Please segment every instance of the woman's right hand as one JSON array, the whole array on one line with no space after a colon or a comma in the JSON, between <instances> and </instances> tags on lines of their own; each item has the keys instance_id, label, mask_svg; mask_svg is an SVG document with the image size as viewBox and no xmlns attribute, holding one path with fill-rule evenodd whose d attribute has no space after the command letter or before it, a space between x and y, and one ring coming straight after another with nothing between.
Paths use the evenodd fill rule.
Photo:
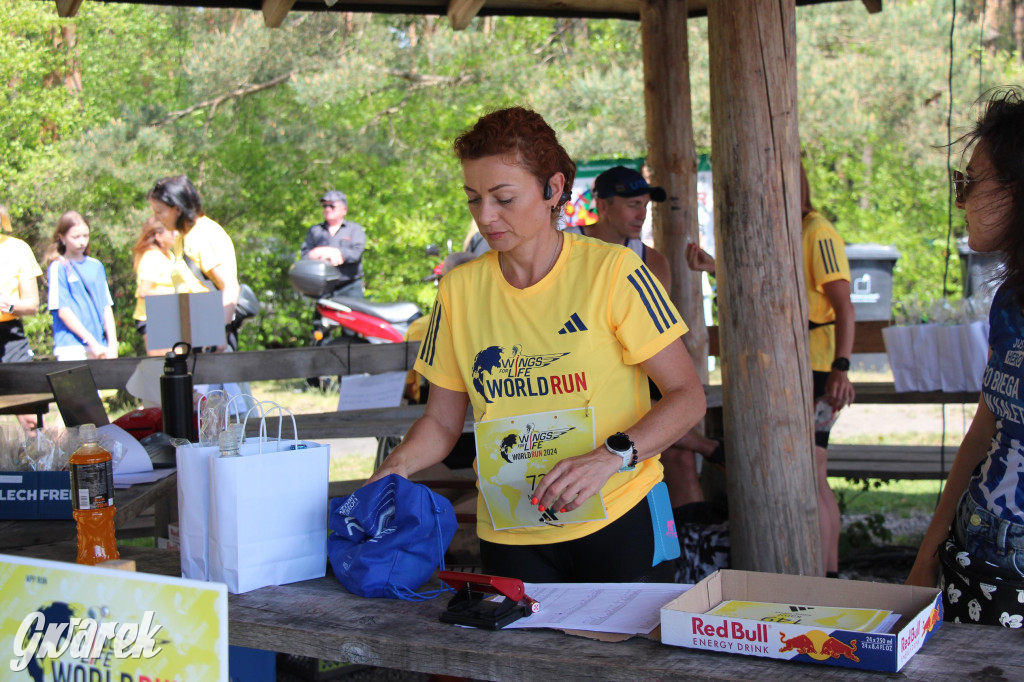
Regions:
<instances>
[{"instance_id":1,"label":"woman's right hand","mask_svg":"<svg viewBox=\"0 0 1024 682\"><path fill-rule=\"evenodd\" d=\"M686 245L685 252L685 258L687 263L691 270L707 272L711 274L715 274L715 260L710 254L701 248L695 243L691 242Z\"/></svg>"}]
</instances>

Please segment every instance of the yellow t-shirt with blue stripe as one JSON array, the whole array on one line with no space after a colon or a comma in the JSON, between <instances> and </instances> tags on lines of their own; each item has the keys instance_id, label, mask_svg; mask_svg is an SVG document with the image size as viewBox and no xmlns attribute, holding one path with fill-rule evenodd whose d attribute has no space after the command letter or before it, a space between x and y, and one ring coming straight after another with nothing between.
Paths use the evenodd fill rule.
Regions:
<instances>
[{"instance_id":1,"label":"yellow t-shirt with blue stripe","mask_svg":"<svg viewBox=\"0 0 1024 682\"><path fill-rule=\"evenodd\" d=\"M836 318L835 311L824 291L824 285L830 282L840 280L850 281L849 265L845 252L845 245L833 225L816 211L811 211L802 219L802 242L805 284L809 309L809 322L823 326L810 330L809 345L812 370L828 372L835 357L835 328L833 323Z\"/></svg>"},{"instance_id":2,"label":"yellow t-shirt with blue stripe","mask_svg":"<svg viewBox=\"0 0 1024 682\"><path fill-rule=\"evenodd\" d=\"M596 445L617 431L627 432L651 408L647 377L641 365L688 331L682 318L655 277L631 250L602 241L566 232L562 251L550 272L536 285L521 290L509 285L501 274L497 252L487 253L447 274L441 284L415 367L430 382L450 390L467 392L477 421L584 407L594 409ZM484 500L478 499L478 535L485 540L506 544L543 544L580 538L601 529L638 504L663 476L659 456L642 461L634 471L614 474L602 490L608 520L551 526L494 531Z\"/></svg>"}]
</instances>

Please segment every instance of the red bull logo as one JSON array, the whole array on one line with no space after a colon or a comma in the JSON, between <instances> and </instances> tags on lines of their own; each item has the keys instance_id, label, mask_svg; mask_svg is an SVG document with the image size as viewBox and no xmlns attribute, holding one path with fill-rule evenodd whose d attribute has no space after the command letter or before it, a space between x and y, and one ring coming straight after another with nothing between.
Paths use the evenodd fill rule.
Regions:
<instances>
[{"instance_id":1,"label":"red bull logo","mask_svg":"<svg viewBox=\"0 0 1024 682\"><path fill-rule=\"evenodd\" d=\"M856 655L857 647L857 640L852 640L847 644L823 632L815 630L786 639L785 633L780 632L780 640L783 646L778 652L783 653L791 651L809 656L813 659L821 661L843 657L854 662L860 662L860 658Z\"/></svg>"},{"instance_id":2,"label":"red bull logo","mask_svg":"<svg viewBox=\"0 0 1024 682\"><path fill-rule=\"evenodd\" d=\"M692 630L695 636L693 640L694 645L709 648L721 649L748 654L770 655L768 644L768 625L763 623L756 623L751 627L744 627L744 623L736 621L724 620L719 624L705 623L703 619L698 617L692 617Z\"/></svg>"}]
</instances>

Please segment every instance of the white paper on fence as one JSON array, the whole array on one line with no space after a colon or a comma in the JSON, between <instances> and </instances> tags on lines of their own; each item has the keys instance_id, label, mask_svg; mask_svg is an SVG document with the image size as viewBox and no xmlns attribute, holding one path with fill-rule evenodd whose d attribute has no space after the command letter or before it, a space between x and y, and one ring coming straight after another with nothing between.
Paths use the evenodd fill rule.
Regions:
<instances>
[{"instance_id":1,"label":"white paper on fence","mask_svg":"<svg viewBox=\"0 0 1024 682\"><path fill-rule=\"evenodd\" d=\"M896 392L917 391L917 375L913 368L915 363L912 341L911 327L905 326L890 326L882 328L882 335L894 381L894 388Z\"/></svg>"},{"instance_id":2,"label":"white paper on fence","mask_svg":"<svg viewBox=\"0 0 1024 682\"><path fill-rule=\"evenodd\" d=\"M961 334L961 347L965 378L965 390L976 391L981 391L984 372L988 361L989 349L988 339L989 327L989 322L984 320L958 326Z\"/></svg>"},{"instance_id":3,"label":"white paper on fence","mask_svg":"<svg viewBox=\"0 0 1024 682\"><path fill-rule=\"evenodd\" d=\"M114 473L114 485L116 489L124 489L136 484L151 483L158 481L176 472L175 468L166 468L164 469L157 469L146 472L119 474Z\"/></svg>"},{"instance_id":4,"label":"white paper on fence","mask_svg":"<svg viewBox=\"0 0 1024 682\"><path fill-rule=\"evenodd\" d=\"M209 459L220 454L217 445L190 444L176 448L176 460L181 569L183 577L198 580L209 580L209 518L210 498Z\"/></svg>"},{"instance_id":5,"label":"white paper on fence","mask_svg":"<svg viewBox=\"0 0 1024 682\"><path fill-rule=\"evenodd\" d=\"M344 376L341 381L339 401L337 411L343 411L390 407L396 407L400 405L407 372L400 371L372 375L366 374Z\"/></svg>"},{"instance_id":6,"label":"white paper on fence","mask_svg":"<svg viewBox=\"0 0 1024 682\"><path fill-rule=\"evenodd\" d=\"M510 624L505 628L549 628L625 634L647 634L660 624L661 608L688 590L692 585L665 583L582 583L578 584L554 583L535 584L524 583L525 593L541 603L540 611Z\"/></svg>"},{"instance_id":7,"label":"white paper on fence","mask_svg":"<svg viewBox=\"0 0 1024 682\"><path fill-rule=\"evenodd\" d=\"M116 424L108 424L97 427L101 442L106 439L114 440L124 448L124 455L113 468L115 483L119 474L127 474L153 471L152 462L146 450L136 438Z\"/></svg>"},{"instance_id":8,"label":"white paper on fence","mask_svg":"<svg viewBox=\"0 0 1024 682\"><path fill-rule=\"evenodd\" d=\"M961 336L959 325L938 325L935 331L939 355L938 364L942 392L952 392L964 390L966 384L965 369L962 359Z\"/></svg>"},{"instance_id":9,"label":"white paper on fence","mask_svg":"<svg viewBox=\"0 0 1024 682\"><path fill-rule=\"evenodd\" d=\"M322 577L326 574L327 554L327 505L330 446L300 441L301 449L238 457L210 459L210 579L226 583L230 592L237 594L272 585L278 585Z\"/></svg>"},{"instance_id":10,"label":"white paper on fence","mask_svg":"<svg viewBox=\"0 0 1024 682\"><path fill-rule=\"evenodd\" d=\"M153 357L140 360L126 383L125 389L133 396L142 401L144 407L161 407L161 400L159 378L162 374L164 361L162 358Z\"/></svg>"},{"instance_id":11,"label":"white paper on fence","mask_svg":"<svg viewBox=\"0 0 1024 682\"><path fill-rule=\"evenodd\" d=\"M914 356L912 366L917 376L918 391L938 391L942 389L939 348L938 341L941 326L936 324L911 325Z\"/></svg>"}]
</instances>

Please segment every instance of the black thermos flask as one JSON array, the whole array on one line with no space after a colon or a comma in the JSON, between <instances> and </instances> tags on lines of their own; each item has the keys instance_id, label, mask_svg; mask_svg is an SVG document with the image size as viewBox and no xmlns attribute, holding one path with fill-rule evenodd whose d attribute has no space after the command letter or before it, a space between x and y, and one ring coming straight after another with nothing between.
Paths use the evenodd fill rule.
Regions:
<instances>
[{"instance_id":1,"label":"black thermos flask","mask_svg":"<svg viewBox=\"0 0 1024 682\"><path fill-rule=\"evenodd\" d=\"M163 430L169 437L182 438L195 443L198 439L193 404L193 379L189 372L187 363L191 350L190 344L180 341L166 354L163 372L160 381Z\"/></svg>"}]
</instances>

